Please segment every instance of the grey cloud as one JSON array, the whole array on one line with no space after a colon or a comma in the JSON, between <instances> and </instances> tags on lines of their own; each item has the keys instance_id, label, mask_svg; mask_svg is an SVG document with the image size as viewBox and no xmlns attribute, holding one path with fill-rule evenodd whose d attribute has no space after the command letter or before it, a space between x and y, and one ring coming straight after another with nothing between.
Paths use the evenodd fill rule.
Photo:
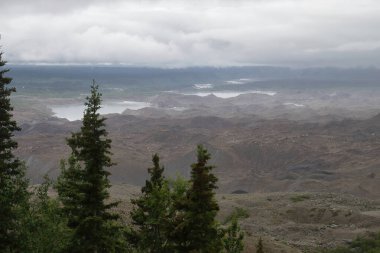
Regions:
<instances>
[{"instance_id":1,"label":"grey cloud","mask_svg":"<svg viewBox=\"0 0 380 253\"><path fill-rule=\"evenodd\" d=\"M81 63L119 63L135 65L174 66L213 65L217 66L262 64L281 65L321 65L354 66L380 65L379 51L380 45L380 15L380 2L373 0L350 1L344 0L298 0L206 1L195 0L185 1L121 1L73 1L15 0L8 6L0 2L0 10L7 9L0 17L0 32L3 36L1 43L9 62Z\"/></svg>"}]
</instances>

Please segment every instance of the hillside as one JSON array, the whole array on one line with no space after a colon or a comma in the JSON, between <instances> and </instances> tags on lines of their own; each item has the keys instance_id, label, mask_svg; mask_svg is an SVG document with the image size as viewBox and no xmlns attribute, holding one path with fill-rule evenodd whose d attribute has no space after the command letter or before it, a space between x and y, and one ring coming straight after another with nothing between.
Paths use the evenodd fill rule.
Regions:
<instances>
[{"instance_id":1,"label":"hillside","mask_svg":"<svg viewBox=\"0 0 380 253\"><path fill-rule=\"evenodd\" d=\"M181 119L175 118L149 118L125 115L109 115L107 123L113 143L112 148L117 165L111 168L112 175L111 180L115 183L127 183L138 185L144 182L145 170L149 165L150 158L153 153L159 152L170 176L179 172L186 176L189 171L189 165L194 159L194 147L199 143L206 144L213 156L213 162L217 167L216 172L219 178L220 192L227 193L238 189L250 192L274 192L321 191L353 194L377 199L380 195L378 168L380 161L378 154L380 150L380 116L365 120L351 120L333 121L329 123L309 123L284 120L263 120L253 117L224 119L216 117L197 117ZM29 168L28 175L37 183L46 172L54 176L58 174L58 161L68 155L68 150L65 144L65 138L80 125L79 121L71 122L52 118L43 122L20 125L23 130L17 136L19 147L18 154L26 161Z\"/></svg>"},{"instance_id":2,"label":"hillside","mask_svg":"<svg viewBox=\"0 0 380 253\"><path fill-rule=\"evenodd\" d=\"M320 252L320 248L331 248L337 245L343 245L361 235L371 232L376 232L380 230L380 202L345 194L321 193L274 193L238 194L218 194L217 196L221 210L217 219L223 223L235 208L241 208L248 213L250 217L241 219L241 225L246 233L245 246L245 253L253 252L259 236L263 238L266 253L281 253ZM118 209L126 220L131 209L130 199L139 195L139 188L124 184L116 184L111 189L111 196L115 199L122 201Z\"/></svg>"}]
</instances>

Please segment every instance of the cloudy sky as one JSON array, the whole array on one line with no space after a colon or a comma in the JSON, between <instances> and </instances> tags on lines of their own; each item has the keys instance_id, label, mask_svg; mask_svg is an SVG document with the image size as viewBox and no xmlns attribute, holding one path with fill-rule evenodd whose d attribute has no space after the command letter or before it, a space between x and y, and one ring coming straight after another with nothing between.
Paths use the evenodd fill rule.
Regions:
<instances>
[{"instance_id":1,"label":"cloudy sky","mask_svg":"<svg viewBox=\"0 0 380 253\"><path fill-rule=\"evenodd\" d=\"M0 28L2 49L9 63L118 64L169 67L198 66L264 65L310 66L380 66L380 0L374 0L221 0L151 0L91 0L0 0Z\"/></svg>"}]
</instances>

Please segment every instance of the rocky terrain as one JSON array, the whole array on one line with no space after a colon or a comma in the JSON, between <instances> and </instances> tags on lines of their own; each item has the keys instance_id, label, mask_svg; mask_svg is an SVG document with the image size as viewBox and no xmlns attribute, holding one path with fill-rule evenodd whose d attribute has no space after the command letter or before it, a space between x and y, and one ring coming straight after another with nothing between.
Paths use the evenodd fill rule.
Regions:
<instances>
[{"instance_id":1,"label":"rocky terrain","mask_svg":"<svg viewBox=\"0 0 380 253\"><path fill-rule=\"evenodd\" d=\"M309 193L305 192L293 193L283 193L273 192L271 193L229 194L217 194L220 207L218 220L223 224L231 213L237 208L244 211L246 217L241 219L240 223L246 234L245 239L245 253L254 252L259 237L263 238L265 253L281 253L319 252L323 249L330 248L340 245L344 245L357 237L372 232L380 231L380 202L356 197L346 194L322 193ZM122 213L126 220L131 208L130 199L138 196L139 188L124 184L117 184L112 187L111 195L114 199L122 201L117 211Z\"/></svg>"},{"instance_id":2,"label":"rocky terrain","mask_svg":"<svg viewBox=\"0 0 380 253\"><path fill-rule=\"evenodd\" d=\"M190 165L195 159L195 146L200 143L205 144L211 152L219 180L220 192L229 192L240 189L248 192L311 191L321 191L346 193L373 198L380 197L380 177L378 171L380 164L380 116L364 120L343 120L326 123L311 123L278 119L266 120L255 117L225 119L211 116L180 119L167 117L159 118L148 118L126 115L109 115L107 122L107 128L113 141L112 148L117 165L111 168L112 175L111 180L116 183L128 183L138 185L144 182L147 168L150 164L151 155L158 151L169 175L180 173L185 176L189 173ZM59 160L68 156L69 149L65 144L65 138L81 126L79 121L71 122L54 118L41 122L21 124L22 132L16 135L19 143L18 155L27 162L29 169L28 174L35 182L39 182L43 174L48 173L55 177L59 172Z\"/></svg>"}]
</instances>

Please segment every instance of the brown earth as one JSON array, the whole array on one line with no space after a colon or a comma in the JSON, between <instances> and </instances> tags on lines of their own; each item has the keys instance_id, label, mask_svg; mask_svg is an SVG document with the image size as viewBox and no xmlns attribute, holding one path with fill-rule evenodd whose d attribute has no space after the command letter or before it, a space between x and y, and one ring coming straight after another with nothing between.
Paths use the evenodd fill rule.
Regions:
<instances>
[{"instance_id":1,"label":"brown earth","mask_svg":"<svg viewBox=\"0 0 380 253\"><path fill-rule=\"evenodd\" d=\"M227 217L237 208L245 209L249 216L240 220L240 224L245 234L245 253L255 252L255 246L259 238L263 238L265 253L281 253L320 252L322 248L329 248L345 244L360 235L380 230L380 219L378 215L380 208L380 202L356 197L345 194L319 193L274 193L238 194L218 194L217 198L220 206L218 220L223 224ZM139 187L122 184L111 187L111 196L115 199L122 201L117 211L121 213L126 223L128 223L128 217L131 207L130 199L139 196Z\"/></svg>"},{"instance_id":2,"label":"brown earth","mask_svg":"<svg viewBox=\"0 0 380 253\"><path fill-rule=\"evenodd\" d=\"M145 181L146 168L150 166L151 155L155 152L159 153L169 175L182 174L188 176L191 164L195 159L195 146L200 143L204 144L212 154L212 163L217 166L216 171L219 178L220 192L231 192L235 190L243 190L249 192L276 192L319 191L347 193L370 198L378 198L380 194L380 176L379 171L380 161L380 115L367 120L345 120L326 123L310 123L281 120L260 120L255 117L223 119L216 117L197 117L184 119L166 118L146 118L124 115L110 115L107 121L107 128L113 141L112 146L113 158L117 165L111 168L113 182L140 185ZM43 174L48 173L55 177L59 172L59 160L68 156L69 152L64 139L80 127L80 121L72 122L51 118L46 121L21 125L23 131L16 136L19 143L18 155L27 162L29 169L28 174L34 182L39 182Z\"/></svg>"}]
</instances>

